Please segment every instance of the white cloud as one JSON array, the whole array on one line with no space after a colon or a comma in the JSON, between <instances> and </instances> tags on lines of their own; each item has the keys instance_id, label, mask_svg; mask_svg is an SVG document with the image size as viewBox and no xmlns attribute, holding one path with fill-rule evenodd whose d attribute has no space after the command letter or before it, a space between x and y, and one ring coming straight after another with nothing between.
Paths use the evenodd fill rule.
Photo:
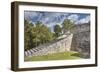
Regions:
<instances>
[{"instance_id":1,"label":"white cloud","mask_svg":"<svg viewBox=\"0 0 100 73\"><path fill-rule=\"evenodd\" d=\"M39 18L41 14L44 14L43 13L32 11L26 11L24 12L25 16L25 19L33 20L30 18L38 17ZM49 16L46 12L44 17L43 15L43 17L42 20L44 20L50 17ZM47 15L48 15L48 16L47 17Z\"/></svg>"},{"instance_id":2,"label":"white cloud","mask_svg":"<svg viewBox=\"0 0 100 73\"><path fill-rule=\"evenodd\" d=\"M79 16L76 14L70 14L72 15L68 16L68 20L69 19L73 22L79 21L78 20Z\"/></svg>"},{"instance_id":3,"label":"white cloud","mask_svg":"<svg viewBox=\"0 0 100 73\"><path fill-rule=\"evenodd\" d=\"M90 20L90 15L86 16L85 18L81 19L75 23L77 24L88 23Z\"/></svg>"},{"instance_id":4,"label":"white cloud","mask_svg":"<svg viewBox=\"0 0 100 73\"><path fill-rule=\"evenodd\" d=\"M58 23L59 23L67 16L69 15L66 13L67 14L63 13L64 14L60 13L45 13L45 15L41 20L45 25L45 23L49 25L49 26L53 26L54 23L54 25Z\"/></svg>"},{"instance_id":5,"label":"white cloud","mask_svg":"<svg viewBox=\"0 0 100 73\"><path fill-rule=\"evenodd\" d=\"M35 12L27 11L25 11L24 15L25 13L25 19L30 20L35 17L39 16L39 13Z\"/></svg>"}]
</instances>

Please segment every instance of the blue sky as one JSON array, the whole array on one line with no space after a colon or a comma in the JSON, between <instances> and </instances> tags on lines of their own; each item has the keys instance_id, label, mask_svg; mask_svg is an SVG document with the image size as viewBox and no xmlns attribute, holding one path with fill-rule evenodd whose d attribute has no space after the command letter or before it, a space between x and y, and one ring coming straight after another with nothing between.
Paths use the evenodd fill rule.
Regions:
<instances>
[{"instance_id":1,"label":"blue sky","mask_svg":"<svg viewBox=\"0 0 100 73\"><path fill-rule=\"evenodd\" d=\"M75 25L81 24L84 23L88 23L90 20L90 14L78 13L69 13L65 12L67 13L63 12L46 12L42 11L44 12L40 11L42 12L38 11L24 11L24 18L29 21L33 23L33 24L37 22L38 21L40 21L41 22L52 30L53 30L53 26L57 24L61 26L62 22L66 19L70 19L71 21L75 23Z\"/></svg>"}]
</instances>

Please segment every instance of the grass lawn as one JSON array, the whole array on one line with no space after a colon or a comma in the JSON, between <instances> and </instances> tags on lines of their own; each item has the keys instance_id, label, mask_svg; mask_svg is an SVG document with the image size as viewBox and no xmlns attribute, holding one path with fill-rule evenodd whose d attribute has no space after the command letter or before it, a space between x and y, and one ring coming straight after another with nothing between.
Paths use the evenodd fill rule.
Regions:
<instances>
[{"instance_id":1,"label":"grass lawn","mask_svg":"<svg viewBox=\"0 0 100 73\"><path fill-rule=\"evenodd\" d=\"M80 54L76 52L62 52L64 53L59 53L51 54L40 56L35 56L29 57L25 57L25 61L41 61L54 60L68 60L79 59L83 59L79 57Z\"/></svg>"}]
</instances>

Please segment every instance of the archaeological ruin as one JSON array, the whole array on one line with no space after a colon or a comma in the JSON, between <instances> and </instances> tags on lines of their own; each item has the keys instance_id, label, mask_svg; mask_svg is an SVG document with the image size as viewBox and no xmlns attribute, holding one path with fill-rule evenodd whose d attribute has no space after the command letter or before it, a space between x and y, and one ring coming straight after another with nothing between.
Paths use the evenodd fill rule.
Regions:
<instances>
[{"instance_id":1,"label":"archaeological ruin","mask_svg":"<svg viewBox=\"0 0 100 73\"><path fill-rule=\"evenodd\" d=\"M42 45L39 46L31 49L27 51L25 51L25 57L30 56L40 56L50 54L63 52L70 51L75 51L81 53L83 58L90 58L90 23L84 23L86 24L75 25L71 31L70 34L60 36L63 37L59 39L50 43L49 43Z\"/></svg>"}]
</instances>

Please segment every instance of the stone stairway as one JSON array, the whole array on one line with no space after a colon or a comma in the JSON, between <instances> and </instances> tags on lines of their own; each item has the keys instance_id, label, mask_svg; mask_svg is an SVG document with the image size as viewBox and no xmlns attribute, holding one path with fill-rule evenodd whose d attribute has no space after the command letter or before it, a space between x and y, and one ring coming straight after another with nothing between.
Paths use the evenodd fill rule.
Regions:
<instances>
[{"instance_id":1,"label":"stone stairway","mask_svg":"<svg viewBox=\"0 0 100 73\"><path fill-rule=\"evenodd\" d=\"M71 34L67 35L67 36L60 39L58 39L52 42L42 45L39 46L31 49L27 51L23 52L25 53L25 57L38 56L40 56L50 54L57 53L61 52L70 51L71 44L72 40L73 34Z\"/></svg>"}]
</instances>

